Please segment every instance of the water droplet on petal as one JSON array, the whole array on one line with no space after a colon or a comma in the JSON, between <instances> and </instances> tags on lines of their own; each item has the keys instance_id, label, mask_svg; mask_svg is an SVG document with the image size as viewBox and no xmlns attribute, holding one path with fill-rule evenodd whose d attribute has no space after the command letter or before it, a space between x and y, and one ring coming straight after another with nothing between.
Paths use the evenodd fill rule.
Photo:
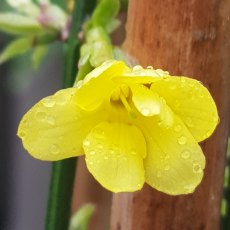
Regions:
<instances>
[{"instance_id":1,"label":"water droplet on petal","mask_svg":"<svg viewBox=\"0 0 230 230\"><path fill-rule=\"evenodd\" d=\"M198 163L194 163L193 166L193 172L196 173L201 173L202 171L201 167Z\"/></svg>"},{"instance_id":2,"label":"water droplet on petal","mask_svg":"<svg viewBox=\"0 0 230 230\"><path fill-rule=\"evenodd\" d=\"M54 106L56 102L54 98L52 97L54 96L50 96L48 97L47 97L42 100L42 104L46 107L53 107Z\"/></svg>"},{"instance_id":3,"label":"water droplet on petal","mask_svg":"<svg viewBox=\"0 0 230 230\"><path fill-rule=\"evenodd\" d=\"M141 188L141 184L139 182L137 185L138 188Z\"/></svg>"},{"instance_id":4,"label":"water droplet on petal","mask_svg":"<svg viewBox=\"0 0 230 230\"><path fill-rule=\"evenodd\" d=\"M177 132L181 131L182 128L181 125L177 125L174 127L174 131Z\"/></svg>"},{"instance_id":5,"label":"water droplet on petal","mask_svg":"<svg viewBox=\"0 0 230 230\"><path fill-rule=\"evenodd\" d=\"M112 154L116 153L115 152L113 149L109 149L109 153Z\"/></svg>"},{"instance_id":6,"label":"water droplet on petal","mask_svg":"<svg viewBox=\"0 0 230 230\"><path fill-rule=\"evenodd\" d=\"M20 131L19 133L19 137L21 137L23 139L26 135L27 134L23 131Z\"/></svg>"},{"instance_id":7,"label":"water droplet on petal","mask_svg":"<svg viewBox=\"0 0 230 230\"><path fill-rule=\"evenodd\" d=\"M193 127L193 123L191 118L187 118L186 121L187 126L189 127Z\"/></svg>"},{"instance_id":8,"label":"water droplet on petal","mask_svg":"<svg viewBox=\"0 0 230 230\"><path fill-rule=\"evenodd\" d=\"M55 125L55 118L51 116L48 116L46 119L49 124L51 125Z\"/></svg>"},{"instance_id":9,"label":"water droplet on petal","mask_svg":"<svg viewBox=\"0 0 230 230\"><path fill-rule=\"evenodd\" d=\"M150 110L147 108L142 108L141 110L141 114L145 116L150 116L151 114Z\"/></svg>"},{"instance_id":10,"label":"water droplet on petal","mask_svg":"<svg viewBox=\"0 0 230 230\"><path fill-rule=\"evenodd\" d=\"M143 70L143 67L139 65L137 65L133 67L133 71L138 71Z\"/></svg>"},{"instance_id":11,"label":"water droplet on petal","mask_svg":"<svg viewBox=\"0 0 230 230\"><path fill-rule=\"evenodd\" d=\"M181 157L184 159L188 159L190 156L190 151L189 150L185 150L181 153Z\"/></svg>"},{"instance_id":12,"label":"water droplet on petal","mask_svg":"<svg viewBox=\"0 0 230 230\"><path fill-rule=\"evenodd\" d=\"M83 145L86 147L90 146L90 141L86 139L83 141Z\"/></svg>"},{"instance_id":13,"label":"water droplet on petal","mask_svg":"<svg viewBox=\"0 0 230 230\"><path fill-rule=\"evenodd\" d=\"M99 144L98 146L97 144L97 148L101 150L103 149L103 145Z\"/></svg>"},{"instance_id":14,"label":"water droplet on petal","mask_svg":"<svg viewBox=\"0 0 230 230\"><path fill-rule=\"evenodd\" d=\"M61 105L65 105L70 97L70 96L64 94L60 94L57 98L57 102L56 100L57 104Z\"/></svg>"},{"instance_id":15,"label":"water droplet on petal","mask_svg":"<svg viewBox=\"0 0 230 230\"><path fill-rule=\"evenodd\" d=\"M89 152L90 155L95 155L96 153L96 152L92 150L92 151Z\"/></svg>"},{"instance_id":16,"label":"water droplet on petal","mask_svg":"<svg viewBox=\"0 0 230 230\"><path fill-rule=\"evenodd\" d=\"M29 121L27 120L23 120L22 124L23 123L26 127L27 126L29 125Z\"/></svg>"},{"instance_id":17,"label":"water droplet on petal","mask_svg":"<svg viewBox=\"0 0 230 230\"><path fill-rule=\"evenodd\" d=\"M147 69L153 69L153 67L151 66L147 66Z\"/></svg>"},{"instance_id":18,"label":"water droplet on petal","mask_svg":"<svg viewBox=\"0 0 230 230\"><path fill-rule=\"evenodd\" d=\"M60 149L58 145L54 144L53 143L50 147L50 152L55 155L59 153L60 151Z\"/></svg>"},{"instance_id":19,"label":"water droplet on petal","mask_svg":"<svg viewBox=\"0 0 230 230\"><path fill-rule=\"evenodd\" d=\"M106 160L108 160L108 156L105 155L104 158Z\"/></svg>"},{"instance_id":20,"label":"water droplet on petal","mask_svg":"<svg viewBox=\"0 0 230 230\"><path fill-rule=\"evenodd\" d=\"M41 111L38 111L35 116L38 121L42 121L43 120L46 118L46 113Z\"/></svg>"},{"instance_id":21,"label":"water droplet on petal","mask_svg":"<svg viewBox=\"0 0 230 230\"><path fill-rule=\"evenodd\" d=\"M188 139L184 136L180 136L182 137L179 137L178 142L181 146L182 145L186 144L187 140Z\"/></svg>"},{"instance_id":22,"label":"water droplet on petal","mask_svg":"<svg viewBox=\"0 0 230 230\"><path fill-rule=\"evenodd\" d=\"M136 151L132 149L130 152L131 155L136 155L138 153Z\"/></svg>"},{"instance_id":23,"label":"water droplet on petal","mask_svg":"<svg viewBox=\"0 0 230 230\"><path fill-rule=\"evenodd\" d=\"M184 188L186 192L191 193L194 191L195 187L194 185L190 184L186 185L185 184Z\"/></svg>"}]
</instances>

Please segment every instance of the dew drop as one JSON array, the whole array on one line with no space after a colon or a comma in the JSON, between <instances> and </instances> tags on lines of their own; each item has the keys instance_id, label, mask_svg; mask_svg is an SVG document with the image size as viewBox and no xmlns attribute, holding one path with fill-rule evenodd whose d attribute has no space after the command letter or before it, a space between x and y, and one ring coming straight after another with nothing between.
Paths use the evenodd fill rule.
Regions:
<instances>
[{"instance_id":1,"label":"dew drop","mask_svg":"<svg viewBox=\"0 0 230 230\"><path fill-rule=\"evenodd\" d=\"M104 158L106 160L108 160L108 156L105 155Z\"/></svg>"},{"instance_id":2,"label":"dew drop","mask_svg":"<svg viewBox=\"0 0 230 230\"><path fill-rule=\"evenodd\" d=\"M110 149L109 152L110 154L114 154L116 152L112 149Z\"/></svg>"},{"instance_id":3,"label":"dew drop","mask_svg":"<svg viewBox=\"0 0 230 230\"><path fill-rule=\"evenodd\" d=\"M132 155L136 155L138 153L134 150L131 150L130 153Z\"/></svg>"},{"instance_id":4,"label":"dew drop","mask_svg":"<svg viewBox=\"0 0 230 230\"><path fill-rule=\"evenodd\" d=\"M188 127L193 127L192 119L191 118L187 118L186 123Z\"/></svg>"},{"instance_id":5,"label":"dew drop","mask_svg":"<svg viewBox=\"0 0 230 230\"><path fill-rule=\"evenodd\" d=\"M202 91L197 95L201 98L205 97L204 96L203 92Z\"/></svg>"},{"instance_id":6,"label":"dew drop","mask_svg":"<svg viewBox=\"0 0 230 230\"><path fill-rule=\"evenodd\" d=\"M97 145L97 147L100 151L101 150L103 149L103 145L99 145L101 144Z\"/></svg>"},{"instance_id":7,"label":"dew drop","mask_svg":"<svg viewBox=\"0 0 230 230\"><path fill-rule=\"evenodd\" d=\"M35 116L38 121L42 121L43 120L46 118L46 113L41 111L38 111Z\"/></svg>"},{"instance_id":8,"label":"dew drop","mask_svg":"<svg viewBox=\"0 0 230 230\"><path fill-rule=\"evenodd\" d=\"M142 108L141 110L141 114L145 116L147 116L151 115L151 113L149 109L147 108Z\"/></svg>"},{"instance_id":9,"label":"dew drop","mask_svg":"<svg viewBox=\"0 0 230 230\"><path fill-rule=\"evenodd\" d=\"M57 99L57 104L61 105L65 105L67 102L69 98L70 97L64 94L62 94L58 96Z\"/></svg>"},{"instance_id":10,"label":"dew drop","mask_svg":"<svg viewBox=\"0 0 230 230\"><path fill-rule=\"evenodd\" d=\"M30 125L29 124L28 120L23 120L23 124L26 126Z\"/></svg>"},{"instance_id":11,"label":"dew drop","mask_svg":"<svg viewBox=\"0 0 230 230\"><path fill-rule=\"evenodd\" d=\"M50 147L50 152L55 155L59 153L60 151L59 146L55 144L52 144Z\"/></svg>"},{"instance_id":12,"label":"dew drop","mask_svg":"<svg viewBox=\"0 0 230 230\"><path fill-rule=\"evenodd\" d=\"M97 153L93 150L88 153L91 155L95 155Z\"/></svg>"},{"instance_id":13,"label":"dew drop","mask_svg":"<svg viewBox=\"0 0 230 230\"><path fill-rule=\"evenodd\" d=\"M133 67L133 71L138 71L143 70L143 67L139 65L137 65Z\"/></svg>"},{"instance_id":14,"label":"dew drop","mask_svg":"<svg viewBox=\"0 0 230 230\"><path fill-rule=\"evenodd\" d=\"M181 129L182 129L180 125L176 125L174 128L174 131L177 132L181 131Z\"/></svg>"},{"instance_id":15,"label":"dew drop","mask_svg":"<svg viewBox=\"0 0 230 230\"><path fill-rule=\"evenodd\" d=\"M141 184L139 182L137 185L138 188L141 188Z\"/></svg>"},{"instance_id":16,"label":"dew drop","mask_svg":"<svg viewBox=\"0 0 230 230\"><path fill-rule=\"evenodd\" d=\"M26 135L27 134L23 131L20 131L19 133L19 137L24 138Z\"/></svg>"},{"instance_id":17,"label":"dew drop","mask_svg":"<svg viewBox=\"0 0 230 230\"><path fill-rule=\"evenodd\" d=\"M153 67L151 66L147 66L147 69L153 69Z\"/></svg>"},{"instance_id":18,"label":"dew drop","mask_svg":"<svg viewBox=\"0 0 230 230\"><path fill-rule=\"evenodd\" d=\"M194 191L195 187L194 185L190 184L186 185L185 184L184 188L186 191L186 192L190 193Z\"/></svg>"},{"instance_id":19,"label":"dew drop","mask_svg":"<svg viewBox=\"0 0 230 230\"><path fill-rule=\"evenodd\" d=\"M93 162L91 161L88 162L90 163L88 164L93 165Z\"/></svg>"},{"instance_id":20,"label":"dew drop","mask_svg":"<svg viewBox=\"0 0 230 230\"><path fill-rule=\"evenodd\" d=\"M188 139L184 136L180 136L182 137L179 137L178 142L181 146L182 145L186 144L187 140Z\"/></svg>"},{"instance_id":21,"label":"dew drop","mask_svg":"<svg viewBox=\"0 0 230 230\"><path fill-rule=\"evenodd\" d=\"M55 118L51 116L48 116L46 119L47 122L51 125L55 125Z\"/></svg>"},{"instance_id":22,"label":"dew drop","mask_svg":"<svg viewBox=\"0 0 230 230\"><path fill-rule=\"evenodd\" d=\"M42 100L42 104L46 107L53 107L54 106L56 102L54 98L52 96L48 96L50 97L47 97Z\"/></svg>"},{"instance_id":23,"label":"dew drop","mask_svg":"<svg viewBox=\"0 0 230 230\"><path fill-rule=\"evenodd\" d=\"M86 147L90 146L90 141L86 139L83 141L83 145Z\"/></svg>"},{"instance_id":24,"label":"dew drop","mask_svg":"<svg viewBox=\"0 0 230 230\"><path fill-rule=\"evenodd\" d=\"M181 153L181 157L184 159L188 159L190 156L190 151L189 150L185 150Z\"/></svg>"},{"instance_id":25,"label":"dew drop","mask_svg":"<svg viewBox=\"0 0 230 230\"><path fill-rule=\"evenodd\" d=\"M198 163L194 163L193 166L193 172L196 173L200 173L202 171L201 167Z\"/></svg>"}]
</instances>

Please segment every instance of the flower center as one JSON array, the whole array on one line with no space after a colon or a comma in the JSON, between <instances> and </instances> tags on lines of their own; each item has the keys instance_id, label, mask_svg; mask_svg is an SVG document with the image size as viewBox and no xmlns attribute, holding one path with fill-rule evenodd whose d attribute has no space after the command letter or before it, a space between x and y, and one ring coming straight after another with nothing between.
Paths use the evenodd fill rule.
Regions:
<instances>
[{"instance_id":1,"label":"flower center","mask_svg":"<svg viewBox=\"0 0 230 230\"><path fill-rule=\"evenodd\" d=\"M124 85L121 86L116 89L115 90L112 94L111 97L111 101L117 103L121 103L125 108L128 112L131 117L134 118L136 117L135 113L131 107L129 103L129 101L128 99L130 95L130 90L128 86Z\"/></svg>"}]
</instances>

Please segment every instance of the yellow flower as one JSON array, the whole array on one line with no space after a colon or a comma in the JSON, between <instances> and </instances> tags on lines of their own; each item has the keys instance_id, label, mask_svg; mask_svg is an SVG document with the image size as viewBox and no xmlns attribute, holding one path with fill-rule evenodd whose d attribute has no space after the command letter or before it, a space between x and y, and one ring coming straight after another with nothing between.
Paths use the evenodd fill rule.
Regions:
<instances>
[{"instance_id":1,"label":"yellow flower","mask_svg":"<svg viewBox=\"0 0 230 230\"><path fill-rule=\"evenodd\" d=\"M40 101L25 114L19 126L18 135L22 140L24 146L33 157L43 160L53 161L85 154L86 162L89 172L106 188L114 192L134 191L140 190L145 182L154 188L165 193L173 195L192 193L201 180L205 163L205 159L200 147L197 143L209 137L214 130L218 122L218 116L215 104L209 92L199 81L185 77L174 77L161 70L153 70L150 66L145 69L139 66L130 69L121 61L108 61L88 74L83 81L78 82L77 87L61 90L51 96L45 98Z\"/></svg>"}]
</instances>

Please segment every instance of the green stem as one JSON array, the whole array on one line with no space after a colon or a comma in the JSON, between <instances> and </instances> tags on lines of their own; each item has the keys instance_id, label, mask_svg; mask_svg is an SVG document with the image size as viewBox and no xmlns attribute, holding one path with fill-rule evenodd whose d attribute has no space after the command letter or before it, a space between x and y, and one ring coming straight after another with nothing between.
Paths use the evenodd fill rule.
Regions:
<instances>
[{"instance_id":1,"label":"green stem","mask_svg":"<svg viewBox=\"0 0 230 230\"><path fill-rule=\"evenodd\" d=\"M45 230L67 230L69 222L70 216L71 201L73 188L74 179L76 168L76 158L73 158L53 163L52 170L48 203ZM77 65L77 61L79 54L79 49L80 43L78 39L77 41L77 36L81 29L84 18L87 1L83 0L75 0L75 7L73 12L70 33L66 46L65 70L64 75L64 88L71 87L74 81L76 75Z\"/></svg>"}]
</instances>

